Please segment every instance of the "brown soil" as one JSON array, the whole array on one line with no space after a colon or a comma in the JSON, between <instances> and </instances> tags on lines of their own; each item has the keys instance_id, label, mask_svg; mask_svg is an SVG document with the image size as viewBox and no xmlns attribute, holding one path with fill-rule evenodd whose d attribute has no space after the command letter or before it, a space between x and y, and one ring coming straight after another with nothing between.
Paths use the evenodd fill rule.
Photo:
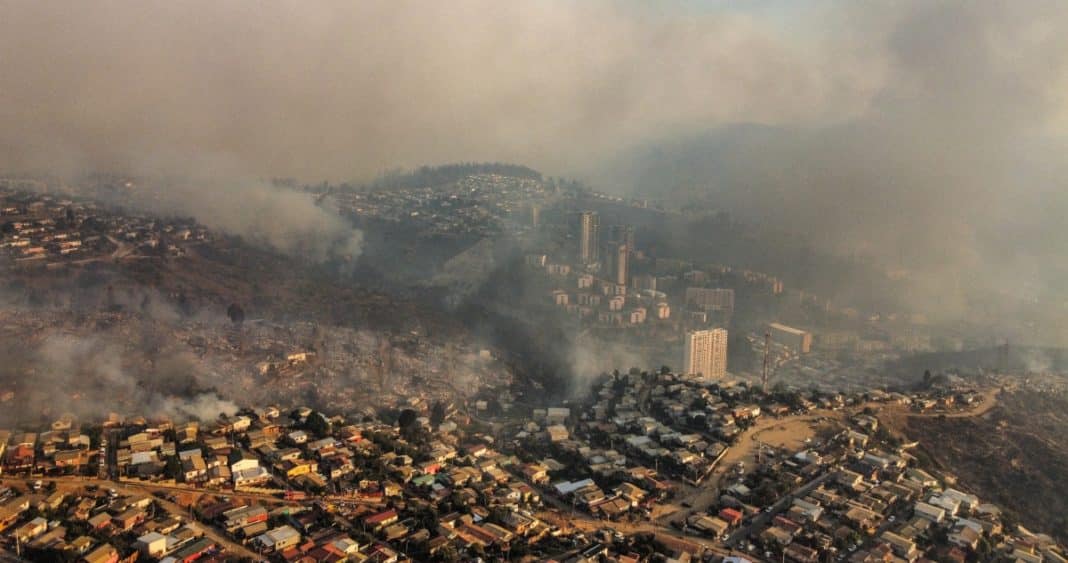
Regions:
<instances>
[{"instance_id":1,"label":"brown soil","mask_svg":"<svg viewBox=\"0 0 1068 563\"><path fill-rule=\"evenodd\" d=\"M1068 397L1030 391L1001 394L997 406L981 416L969 417L906 417L905 432L920 441L920 454L929 456L936 465L959 478L961 486L974 492L984 501L995 503L1032 531L1051 533L1063 541L1068 539Z\"/></svg>"}]
</instances>

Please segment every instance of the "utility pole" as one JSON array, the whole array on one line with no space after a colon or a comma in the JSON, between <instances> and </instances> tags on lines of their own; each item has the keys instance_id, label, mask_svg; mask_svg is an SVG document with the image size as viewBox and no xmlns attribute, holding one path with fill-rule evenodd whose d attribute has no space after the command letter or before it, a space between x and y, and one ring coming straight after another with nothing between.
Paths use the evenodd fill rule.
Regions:
<instances>
[{"instance_id":1,"label":"utility pole","mask_svg":"<svg viewBox=\"0 0 1068 563\"><path fill-rule=\"evenodd\" d=\"M764 337L764 352L762 372L762 385L764 393L768 393L769 360L770 352L770 332L765 332Z\"/></svg>"}]
</instances>

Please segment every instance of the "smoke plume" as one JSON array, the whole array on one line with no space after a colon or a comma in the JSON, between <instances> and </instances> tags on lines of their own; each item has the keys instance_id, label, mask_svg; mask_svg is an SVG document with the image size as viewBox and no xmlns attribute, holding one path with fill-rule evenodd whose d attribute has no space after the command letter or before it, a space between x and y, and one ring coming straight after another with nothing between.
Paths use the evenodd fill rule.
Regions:
<instances>
[{"instance_id":1,"label":"smoke plume","mask_svg":"<svg viewBox=\"0 0 1068 563\"><path fill-rule=\"evenodd\" d=\"M33 354L32 361L34 373L32 387L24 390L29 397L21 398L19 408L29 411L23 415L33 415L32 409L39 409L53 416L68 413L81 414L92 419L99 417L105 409L117 410L136 409L135 413L150 417L165 416L177 420L213 420L223 413L232 414L239 410L233 402L222 399L213 391L201 391L195 383L193 363L178 356L159 359L153 369L145 369L144 373L134 374L127 363L130 359L121 346L106 339L68 335L53 335L44 340ZM32 394L44 392L48 397L47 402L36 400Z\"/></svg>"},{"instance_id":2,"label":"smoke plume","mask_svg":"<svg viewBox=\"0 0 1068 563\"><path fill-rule=\"evenodd\" d=\"M316 203L310 194L259 179L230 159L193 153L183 157L171 155L165 157L145 155L137 161L136 174L144 179L116 199L115 203L138 206L159 213L196 217L199 222L212 229L240 236L290 255L321 261L332 258L351 259L359 257L364 234L335 212Z\"/></svg>"},{"instance_id":3,"label":"smoke plume","mask_svg":"<svg viewBox=\"0 0 1068 563\"><path fill-rule=\"evenodd\" d=\"M357 248L360 238L306 200L271 188L254 178L361 179L394 167L455 160L518 161L555 174L580 174L599 179L601 188L632 187L644 194L710 200L760 224L800 232L826 251L870 255L913 279L915 307L952 316L994 296L1062 304L1068 273L1060 256L1068 242L1059 223L1068 206L1063 184L1068 6L1056 0L997 2L918 0L880 4L841 2L667 3L461 0L445 3L399 2L134 2L113 0L90 3L7 2L0 20L0 167L10 170L60 172L129 171L194 179L171 187L161 205L288 251L328 255L337 247ZM218 174L216 162L228 162L240 174ZM185 155L159 167L156 154Z\"/></svg>"},{"instance_id":4,"label":"smoke plume","mask_svg":"<svg viewBox=\"0 0 1068 563\"><path fill-rule=\"evenodd\" d=\"M932 318L951 319L984 311L983 322L1003 322L1003 302L1026 308L1042 302L1061 311L1068 300L1062 254L1068 243L1059 219L1068 209L1063 185L1068 175L1064 160L1068 38L1058 31L1068 20L1068 8L1061 2L1028 1L1024 2L935 2L899 3L864 16L848 8L839 10L865 39L855 52L867 52L882 78L865 111L836 123L778 125L759 123L728 125L685 137L664 137L625 154L606 175L640 193L663 196L679 205L698 200L732 212L761 228L796 233L826 252L871 258L889 273L909 281L908 305Z\"/></svg>"},{"instance_id":5,"label":"smoke plume","mask_svg":"<svg viewBox=\"0 0 1068 563\"><path fill-rule=\"evenodd\" d=\"M194 1L178 3L109 1L87 4L6 3L0 26L0 68L6 85L0 92L0 154L8 167L122 170L153 153L222 155L263 176L344 179L366 177L393 167L462 160L513 161L565 170L655 132L738 121L785 123L822 119L863 109L872 80L850 53L831 53L813 41L795 41L755 14L732 12L669 15L617 2L496 2L491 0L370 2L275 3Z\"/></svg>"}]
</instances>

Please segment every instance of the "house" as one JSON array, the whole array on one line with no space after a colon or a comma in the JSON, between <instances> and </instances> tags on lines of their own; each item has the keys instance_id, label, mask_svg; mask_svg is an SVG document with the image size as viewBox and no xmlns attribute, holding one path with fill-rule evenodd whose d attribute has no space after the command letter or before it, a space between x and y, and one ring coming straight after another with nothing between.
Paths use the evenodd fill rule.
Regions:
<instances>
[{"instance_id":1,"label":"house","mask_svg":"<svg viewBox=\"0 0 1068 563\"><path fill-rule=\"evenodd\" d=\"M29 543L30 546L41 549L60 549L66 547L66 543L64 539L67 533L67 529L62 526L53 526L50 530L39 536Z\"/></svg>"},{"instance_id":2,"label":"house","mask_svg":"<svg viewBox=\"0 0 1068 563\"><path fill-rule=\"evenodd\" d=\"M979 499L974 495L962 492L952 488L947 488L940 496L947 499L951 499L958 507L969 511L975 508L979 505Z\"/></svg>"},{"instance_id":3,"label":"house","mask_svg":"<svg viewBox=\"0 0 1068 563\"><path fill-rule=\"evenodd\" d=\"M239 470L235 470L231 466L232 479L235 487L248 487L260 485L270 480L272 475L264 468L259 466L257 461L254 466Z\"/></svg>"},{"instance_id":4,"label":"house","mask_svg":"<svg viewBox=\"0 0 1068 563\"><path fill-rule=\"evenodd\" d=\"M862 480L862 477L859 473L845 469L843 469L838 471L835 477L835 481L841 485L850 488L854 488L858 486Z\"/></svg>"},{"instance_id":5,"label":"house","mask_svg":"<svg viewBox=\"0 0 1068 563\"><path fill-rule=\"evenodd\" d=\"M206 477L204 483L210 486L220 486L232 482L232 475L228 467L224 464L216 464L212 465L209 465Z\"/></svg>"},{"instance_id":6,"label":"house","mask_svg":"<svg viewBox=\"0 0 1068 563\"><path fill-rule=\"evenodd\" d=\"M243 450L235 449L230 454L228 458L228 463L232 473L259 467L259 459L251 454Z\"/></svg>"},{"instance_id":7,"label":"house","mask_svg":"<svg viewBox=\"0 0 1068 563\"><path fill-rule=\"evenodd\" d=\"M842 517L856 529L869 532L869 533L877 527L881 519L881 515L863 507L859 506L852 506Z\"/></svg>"},{"instance_id":8,"label":"house","mask_svg":"<svg viewBox=\"0 0 1068 563\"><path fill-rule=\"evenodd\" d=\"M111 523L111 517L105 512L101 512L89 518L87 521L92 530L100 530L110 525Z\"/></svg>"},{"instance_id":9,"label":"house","mask_svg":"<svg viewBox=\"0 0 1068 563\"><path fill-rule=\"evenodd\" d=\"M90 455L87 450L79 449L74 450L64 450L56 452L52 460L57 468L76 468L88 464Z\"/></svg>"},{"instance_id":10,"label":"house","mask_svg":"<svg viewBox=\"0 0 1068 563\"><path fill-rule=\"evenodd\" d=\"M914 506L914 511L915 515L929 520L936 523L942 522L945 518L946 513L944 509L932 505L924 502L917 502Z\"/></svg>"},{"instance_id":11,"label":"house","mask_svg":"<svg viewBox=\"0 0 1068 563\"><path fill-rule=\"evenodd\" d=\"M253 543L266 551L280 552L296 545L301 541L301 535L297 530L288 525L284 525L271 530L254 538Z\"/></svg>"},{"instance_id":12,"label":"house","mask_svg":"<svg viewBox=\"0 0 1068 563\"><path fill-rule=\"evenodd\" d=\"M710 517L706 515L700 514L689 517L687 521L688 525L707 534L713 538L717 539L723 537L729 529L729 524L725 521L717 517Z\"/></svg>"},{"instance_id":13,"label":"house","mask_svg":"<svg viewBox=\"0 0 1068 563\"><path fill-rule=\"evenodd\" d=\"M911 562L918 558L920 554L914 542L891 531L887 530L880 535L880 539L891 547L894 553L901 558Z\"/></svg>"},{"instance_id":14,"label":"house","mask_svg":"<svg viewBox=\"0 0 1068 563\"><path fill-rule=\"evenodd\" d=\"M199 559L217 547L215 542L208 538L200 538L180 548L171 556L175 561L179 561L185 563L190 563Z\"/></svg>"},{"instance_id":15,"label":"house","mask_svg":"<svg viewBox=\"0 0 1068 563\"><path fill-rule=\"evenodd\" d=\"M787 532L792 536L794 536L804 531L804 527L800 524L791 519L781 515L777 515L771 520L774 526Z\"/></svg>"},{"instance_id":16,"label":"house","mask_svg":"<svg viewBox=\"0 0 1068 563\"><path fill-rule=\"evenodd\" d=\"M188 483L197 482L203 480L207 475L207 467L205 462L198 450L195 454L181 458L183 480Z\"/></svg>"},{"instance_id":17,"label":"house","mask_svg":"<svg viewBox=\"0 0 1068 563\"><path fill-rule=\"evenodd\" d=\"M112 523L118 530L127 531L144 521L146 515L144 511L139 508L131 508L112 518Z\"/></svg>"},{"instance_id":18,"label":"house","mask_svg":"<svg viewBox=\"0 0 1068 563\"><path fill-rule=\"evenodd\" d=\"M617 487L616 492L628 500L636 504L641 502L647 495L646 491L630 483L624 482Z\"/></svg>"},{"instance_id":19,"label":"house","mask_svg":"<svg viewBox=\"0 0 1068 563\"><path fill-rule=\"evenodd\" d=\"M119 559L119 553L113 546L105 543L87 554L80 560L84 563L117 563Z\"/></svg>"},{"instance_id":20,"label":"house","mask_svg":"<svg viewBox=\"0 0 1068 563\"><path fill-rule=\"evenodd\" d=\"M275 469L280 469L287 479L294 479L300 476L310 474L318 465L309 460L295 459L297 460L285 460Z\"/></svg>"},{"instance_id":21,"label":"house","mask_svg":"<svg viewBox=\"0 0 1068 563\"><path fill-rule=\"evenodd\" d=\"M150 532L150 533L140 536L135 543L136 549L147 557L157 558L161 556L165 553L167 546L167 537L157 532Z\"/></svg>"},{"instance_id":22,"label":"house","mask_svg":"<svg viewBox=\"0 0 1068 563\"><path fill-rule=\"evenodd\" d=\"M974 550L978 545L981 536L979 532L972 527L966 526L957 526L948 536L948 541L953 544L962 548L966 548Z\"/></svg>"},{"instance_id":23,"label":"house","mask_svg":"<svg viewBox=\"0 0 1068 563\"><path fill-rule=\"evenodd\" d=\"M90 515L90 511L96 506L96 499L92 498L84 498L79 500L78 504L71 508L70 512L70 516L73 520L80 521L86 521Z\"/></svg>"},{"instance_id":24,"label":"house","mask_svg":"<svg viewBox=\"0 0 1068 563\"><path fill-rule=\"evenodd\" d=\"M815 549L794 543L785 547L783 551L785 558L801 563L818 563L819 559L819 552Z\"/></svg>"},{"instance_id":25,"label":"house","mask_svg":"<svg viewBox=\"0 0 1068 563\"><path fill-rule=\"evenodd\" d=\"M798 509L797 512L803 516L807 520L813 522L819 520L823 513L823 508L817 503L804 499L794 499L792 506Z\"/></svg>"},{"instance_id":26,"label":"house","mask_svg":"<svg viewBox=\"0 0 1068 563\"><path fill-rule=\"evenodd\" d=\"M376 530L397 522L399 518L396 510L391 509L371 515L364 518L363 523L368 527Z\"/></svg>"},{"instance_id":27,"label":"house","mask_svg":"<svg viewBox=\"0 0 1068 563\"><path fill-rule=\"evenodd\" d=\"M38 517L23 525L16 529L14 534L17 540L25 543L42 534L48 530L48 523L46 519Z\"/></svg>"},{"instance_id":28,"label":"house","mask_svg":"<svg viewBox=\"0 0 1068 563\"><path fill-rule=\"evenodd\" d=\"M38 510L54 510L58 509L67 496L65 492L57 491L50 495L38 504Z\"/></svg>"},{"instance_id":29,"label":"house","mask_svg":"<svg viewBox=\"0 0 1068 563\"><path fill-rule=\"evenodd\" d=\"M538 463L530 463L525 465L521 469L522 475L528 480L536 484L546 484L549 480L548 473L548 469L545 465Z\"/></svg>"},{"instance_id":30,"label":"house","mask_svg":"<svg viewBox=\"0 0 1068 563\"><path fill-rule=\"evenodd\" d=\"M793 535L787 531L777 526L772 526L763 531L760 536L763 541L770 544L774 543L780 545L789 545L793 540Z\"/></svg>"},{"instance_id":31,"label":"house","mask_svg":"<svg viewBox=\"0 0 1068 563\"><path fill-rule=\"evenodd\" d=\"M91 537L82 535L75 539L68 544L68 548L76 554L83 554L89 551L89 550L93 545L94 541Z\"/></svg>"},{"instance_id":32,"label":"house","mask_svg":"<svg viewBox=\"0 0 1068 563\"><path fill-rule=\"evenodd\" d=\"M258 505L252 505L235 508L227 511L222 514L222 518L225 528L229 530L250 525L256 523L268 521L268 512L265 507Z\"/></svg>"},{"instance_id":33,"label":"house","mask_svg":"<svg viewBox=\"0 0 1068 563\"><path fill-rule=\"evenodd\" d=\"M731 526L737 526L743 521L743 514L739 511L733 508L723 508L719 513L719 518L727 522Z\"/></svg>"},{"instance_id":34,"label":"house","mask_svg":"<svg viewBox=\"0 0 1068 563\"><path fill-rule=\"evenodd\" d=\"M546 428L546 434L551 442L560 442L569 439L569 433L566 427L562 425L554 425Z\"/></svg>"}]
</instances>

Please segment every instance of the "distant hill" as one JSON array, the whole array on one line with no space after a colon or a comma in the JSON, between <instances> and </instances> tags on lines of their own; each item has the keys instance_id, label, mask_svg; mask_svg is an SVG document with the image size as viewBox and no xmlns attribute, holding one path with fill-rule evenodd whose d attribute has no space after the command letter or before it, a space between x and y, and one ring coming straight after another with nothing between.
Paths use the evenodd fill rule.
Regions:
<instances>
[{"instance_id":1,"label":"distant hill","mask_svg":"<svg viewBox=\"0 0 1068 563\"><path fill-rule=\"evenodd\" d=\"M542 179L541 173L523 165L504 163L456 163L436 166L422 166L410 171L400 170L388 172L368 185L368 189L415 188L421 188L432 187L452 183L471 175L482 174L493 174L521 178L528 178L538 180Z\"/></svg>"},{"instance_id":2,"label":"distant hill","mask_svg":"<svg viewBox=\"0 0 1068 563\"><path fill-rule=\"evenodd\" d=\"M999 347L987 347L956 352L933 352L917 354L888 363L885 368L888 373L915 378L928 369L934 373L951 372L966 374L973 374L982 371L1006 371L1014 373L1030 373L1063 372L1068 371L1068 349L1059 348L1024 346L1012 346L1006 349Z\"/></svg>"}]
</instances>

